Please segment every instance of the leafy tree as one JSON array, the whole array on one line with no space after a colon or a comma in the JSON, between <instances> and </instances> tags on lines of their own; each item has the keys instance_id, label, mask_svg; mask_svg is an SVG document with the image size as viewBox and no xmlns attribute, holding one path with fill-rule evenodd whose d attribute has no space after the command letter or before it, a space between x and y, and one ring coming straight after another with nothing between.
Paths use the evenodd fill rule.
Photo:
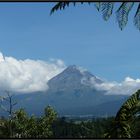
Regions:
<instances>
[{"instance_id":1,"label":"leafy tree","mask_svg":"<svg viewBox=\"0 0 140 140\"><path fill-rule=\"evenodd\" d=\"M45 111L45 115L41 117L38 121L38 133L40 138L47 138L53 136L52 127L53 122L57 119L57 114L55 110L50 106L48 106L47 108L46 106L44 113Z\"/></svg>"},{"instance_id":2,"label":"leafy tree","mask_svg":"<svg viewBox=\"0 0 140 140\"><path fill-rule=\"evenodd\" d=\"M134 21L133 21L135 26L139 31L140 29L140 4L139 2L135 3L137 2L122 2L116 12L116 16L118 24L120 29L123 30L123 29L126 25L128 21L128 16L130 12L131 10L132 12L132 7L134 7L134 5L138 6L136 12L134 16ZM117 2L94 2L94 4L97 9L97 10L102 12L103 19L106 21L109 19L113 12L114 4ZM85 4L83 3L93 4L93 2L58 2L51 10L51 14L55 12L56 11L64 9L70 5L71 3L75 6L78 3Z\"/></svg>"},{"instance_id":3,"label":"leafy tree","mask_svg":"<svg viewBox=\"0 0 140 140\"><path fill-rule=\"evenodd\" d=\"M47 138L53 135L52 130L52 124L56 119L57 115L55 111L54 111L52 107L49 106L45 108L45 115L40 118L36 119L34 115L33 115L30 117L27 116L26 112L22 109L19 110L15 112L14 121L13 119L14 127L14 133L15 133L14 137L27 138Z\"/></svg>"},{"instance_id":4,"label":"leafy tree","mask_svg":"<svg viewBox=\"0 0 140 140\"><path fill-rule=\"evenodd\" d=\"M78 120L69 121L69 120L63 117L62 118L58 118L53 125L53 138L104 138L104 133L108 131L111 127L112 120L114 119L113 117L105 119L103 118L98 118L98 119L82 121Z\"/></svg>"},{"instance_id":5,"label":"leafy tree","mask_svg":"<svg viewBox=\"0 0 140 140\"><path fill-rule=\"evenodd\" d=\"M51 106L47 106L44 111L45 113L45 117L48 123L49 122L51 124L55 121L57 117L57 113Z\"/></svg>"},{"instance_id":6,"label":"leafy tree","mask_svg":"<svg viewBox=\"0 0 140 140\"><path fill-rule=\"evenodd\" d=\"M0 136L1 138L5 138L10 137L9 124L8 120L4 118L5 119L1 119L0 122Z\"/></svg>"},{"instance_id":7,"label":"leafy tree","mask_svg":"<svg viewBox=\"0 0 140 140\"><path fill-rule=\"evenodd\" d=\"M29 138L37 138L38 136L38 126L36 117L33 115L29 118L28 117L27 128L26 126L28 137Z\"/></svg>"},{"instance_id":8,"label":"leafy tree","mask_svg":"<svg viewBox=\"0 0 140 140\"><path fill-rule=\"evenodd\" d=\"M25 109L21 109L17 111L14 113L13 123L14 135L13 137L26 137L26 136L28 132L27 133L28 129L27 131L28 119L28 117L25 111L23 110Z\"/></svg>"}]
</instances>

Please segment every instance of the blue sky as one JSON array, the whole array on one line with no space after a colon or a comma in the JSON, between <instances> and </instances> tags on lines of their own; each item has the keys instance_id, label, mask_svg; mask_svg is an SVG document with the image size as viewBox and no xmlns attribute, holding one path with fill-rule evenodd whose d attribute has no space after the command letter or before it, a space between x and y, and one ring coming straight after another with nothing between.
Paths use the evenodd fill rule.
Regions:
<instances>
[{"instance_id":1,"label":"blue sky","mask_svg":"<svg viewBox=\"0 0 140 140\"><path fill-rule=\"evenodd\" d=\"M94 5L89 6L87 4L74 7L72 6L63 11L59 11L50 16L50 10L54 3L0 3L0 51L6 56L10 56L14 57L18 59L27 59L27 58L36 60L38 59L46 61L51 58L62 59L67 66L73 64L81 66L87 69L94 74L100 77L110 80L120 81L129 76L133 78L140 78L140 33L133 24L133 17L136 10L135 7L129 17L129 21L126 27L123 31L120 30L116 21L115 16L112 16L106 23L102 18L101 14L95 9Z\"/></svg>"}]
</instances>

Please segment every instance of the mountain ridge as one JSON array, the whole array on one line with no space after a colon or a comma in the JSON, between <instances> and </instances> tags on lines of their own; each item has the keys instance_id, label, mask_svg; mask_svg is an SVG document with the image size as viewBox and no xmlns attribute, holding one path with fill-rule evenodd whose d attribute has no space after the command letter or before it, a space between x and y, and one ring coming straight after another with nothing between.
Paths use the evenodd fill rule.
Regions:
<instances>
[{"instance_id":1,"label":"mountain ridge","mask_svg":"<svg viewBox=\"0 0 140 140\"><path fill-rule=\"evenodd\" d=\"M90 86L91 78L93 78L95 82L95 83L100 84L104 82L86 70L82 68L75 65L72 65L68 67L63 71L48 81L47 85L48 84L49 88L46 93L42 92L31 93L31 94L18 95L17 94L15 98L19 101L18 106L17 104L16 109L21 108L25 108L29 114L41 115L43 111L43 110L47 105L51 105L57 111L59 115L87 115L92 113L94 117L95 116L105 115L106 112L111 115L115 114L115 113L119 108L121 104L128 96L120 95L105 95L105 91L101 91L103 90L98 91L94 86ZM103 111L100 115L99 111ZM111 102L115 102L115 104L112 103L111 107ZM110 107L112 108L113 111L111 111Z\"/></svg>"}]
</instances>

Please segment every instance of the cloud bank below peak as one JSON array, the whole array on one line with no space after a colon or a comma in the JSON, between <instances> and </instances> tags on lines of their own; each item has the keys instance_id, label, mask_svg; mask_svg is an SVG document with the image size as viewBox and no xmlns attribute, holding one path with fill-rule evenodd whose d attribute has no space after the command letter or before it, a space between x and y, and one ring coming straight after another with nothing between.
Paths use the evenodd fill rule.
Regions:
<instances>
[{"instance_id":1,"label":"cloud bank below peak","mask_svg":"<svg viewBox=\"0 0 140 140\"><path fill-rule=\"evenodd\" d=\"M95 82L94 78L92 78L90 79L90 83L92 87L97 88L95 89L100 91L101 90L107 91L104 93L107 95L131 95L139 89L140 89L140 79L134 79L130 77L126 77L123 81L119 83L114 81L113 82L109 82L105 81L103 83L99 84Z\"/></svg>"},{"instance_id":2,"label":"cloud bank below peak","mask_svg":"<svg viewBox=\"0 0 140 140\"><path fill-rule=\"evenodd\" d=\"M7 90L14 92L25 93L35 92L40 91L46 91L48 88L47 82L53 77L62 72L66 67L63 61L59 59L50 59L49 61L33 60L29 59L21 60L17 60L16 58L12 57L4 57L2 53L0 51L0 91Z\"/></svg>"},{"instance_id":3,"label":"cloud bank below peak","mask_svg":"<svg viewBox=\"0 0 140 140\"><path fill-rule=\"evenodd\" d=\"M62 60L58 59L51 59L47 61L37 60L27 59L23 60L19 60L13 57L9 57L5 56L0 52L0 92L6 90L8 90L12 92L23 93L28 93L41 91L47 91L49 87L48 88L47 82L52 78L62 72L66 67L66 66ZM123 81L119 83L114 81L110 82L103 80L99 78L99 79L104 82L98 83L95 78L96 77L92 77L89 81L83 83L83 84L87 84L96 89L100 91L101 90L105 91L106 96L107 95L129 95L133 94L136 90L140 89L140 79L134 79L130 77L126 77ZM83 74L86 70L78 66L78 70Z\"/></svg>"}]
</instances>

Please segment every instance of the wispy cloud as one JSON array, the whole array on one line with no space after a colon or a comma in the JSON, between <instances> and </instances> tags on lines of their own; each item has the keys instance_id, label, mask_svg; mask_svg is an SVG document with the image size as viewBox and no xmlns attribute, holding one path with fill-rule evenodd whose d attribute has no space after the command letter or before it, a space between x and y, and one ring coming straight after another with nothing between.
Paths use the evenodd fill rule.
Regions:
<instances>
[{"instance_id":1,"label":"wispy cloud","mask_svg":"<svg viewBox=\"0 0 140 140\"><path fill-rule=\"evenodd\" d=\"M40 91L46 91L48 88L47 82L53 77L55 76L64 70L66 66L65 65L63 61L59 59L51 59L48 61L35 60L27 59L23 60L19 60L13 57L4 57L2 53L0 51L0 89L1 91L5 90L9 90L15 92L24 93Z\"/></svg>"},{"instance_id":2,"label":"wispy cloud","mask_svg":"<svg viewBox=\"0 0 140 140\"><path fill-rule=\"evenodd\" d=\"M97 89L98 90L102 90L106 91L105 94L108 95L129 95L133 94L136 90L140 89L140 79L134 79L130 77L126 77L123 81L119 83L114 81L113 82L109 82L105 81L102 83L96 83L94 78L91 78L90 81L91 86Z\"/></svg>"}]
</instances>

